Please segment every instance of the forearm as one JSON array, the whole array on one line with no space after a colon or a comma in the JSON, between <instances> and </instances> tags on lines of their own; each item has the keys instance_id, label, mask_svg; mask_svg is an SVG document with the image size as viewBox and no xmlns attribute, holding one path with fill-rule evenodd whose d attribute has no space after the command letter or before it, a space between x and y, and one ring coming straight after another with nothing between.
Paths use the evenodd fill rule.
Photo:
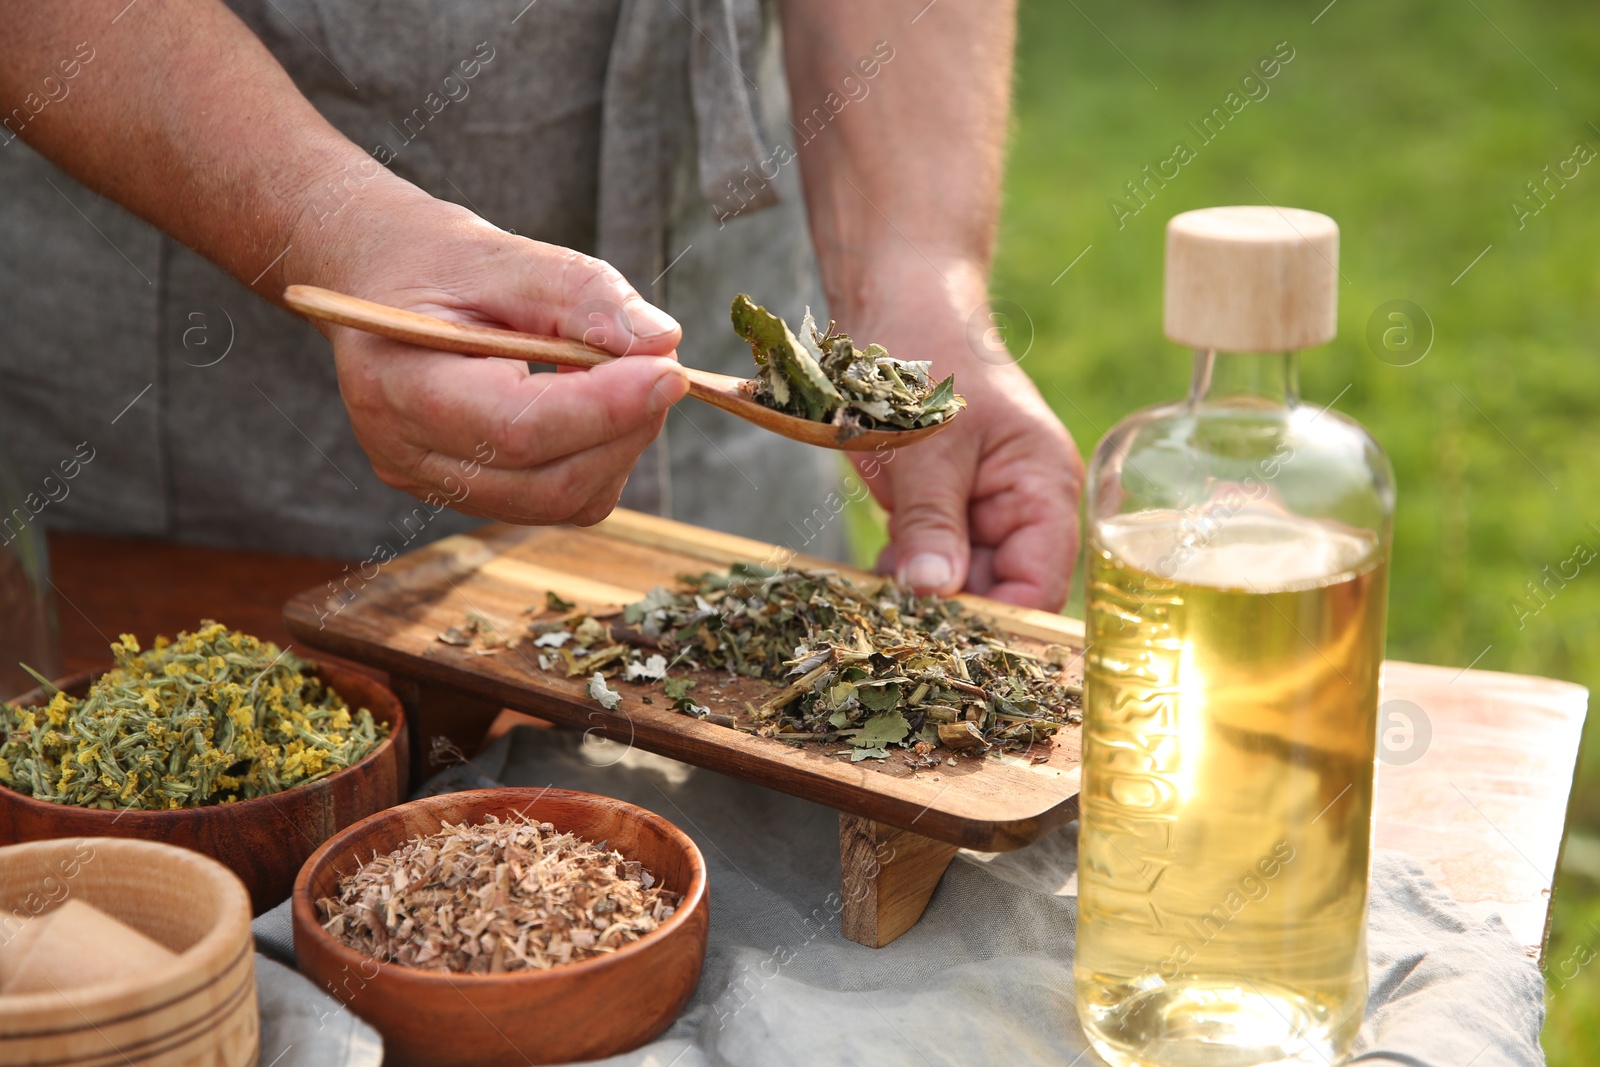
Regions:
<instances>
[{"instance_id":1,"label":"forearm","mask_svg":"<svg viewBox=\"0 0 1600 1067\"><path fill-rule=\"evenodd\" d=\"M1020 604L1056 611L1065 600L1076 543L1076 504L1082 468L1071 439L984 317L999 200L1003 145L1007 127L1015 14L1013 0L786 0L783 10L786 57L812 234L832 315L848 333L881 343L900 358L932 360L937 375L952 373L969 406L945 432L915 447L918 459L893 462L894 453L857 462L857 469L889 512L890 543L878 563L918 592L947 595L963 588ZM894 52L863 92L858 62L881 43ZM818 133L805 122L820 102L833 117Z\"/></svg>"},{"instance_id":2,"label":"forearm","mask_svg":"<svg viewBox=\"0 0 1600 1067\"><path fill-rule=\"evenodd\" d=\"M219 0L55 0L37 5L14 0L6 5L0 44L0 104L6 124L0 142L18 136L74 177L211 259L264 296L275 300L287 281L332 281L330 254L317 194L360 173L361 191L371 198L422 196L414 187L390 174L321 117L257 38Z\"/></svg>"},{"instance_id":3,"label":"forearm","mask_svg":"<svg viewBox=\"0 0 1600 1067\"><path fill-rule=\"evenodd\" d=\"M812 233L832 314L845 324L909 284L937 284L958 302L984 299L996 228L1015 30L1014 5L1008 0L913 0L860 3L855 0L788 0L783 7L785 54L796 126L831 94L844 99L861 76L855 65L882 43L894 50L864 97L841 108L829 125L798 146Z\"/></svg>"}]
</instances>

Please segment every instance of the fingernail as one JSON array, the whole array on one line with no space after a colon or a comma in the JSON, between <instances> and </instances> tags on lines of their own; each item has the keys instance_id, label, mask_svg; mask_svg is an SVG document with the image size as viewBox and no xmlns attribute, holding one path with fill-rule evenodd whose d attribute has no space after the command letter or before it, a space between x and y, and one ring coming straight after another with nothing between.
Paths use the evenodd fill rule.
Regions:
<instances>
[{"instance_id":1,"label":"fingernail","mask_svg":"<svg viewBox=\"0 0 1600 1067\"><path fill-rule=\"evenodd\" d=\"M922 553L913 557L898 569L897 578L901 583L922 591L937 592L943 591L952 584L954 568L950 560L943 556L931 553Z\"/></svg>"},{"instance_id":2,"label":"fingernail","mask_svg":"<svg viewBox=\"0 0 1600 1067\"><path fill-rule=\"evenodd\" d=\"M679 329L679 324L670 315L641 298L636 297L623 306L627 322L634 336L642 341L661 336Z\"/></svg>"},{"instance_id":3,"label":"fingernail","mask_svg":"<svg viewBox=\"0 0 1600 1067\"><path fill-rule=\"evenodd\" d=\"M652 385L649 397L649 409L652 415L657 415L686 395L690 385L682 370L674 365L672 369L667 370Z\"/></svg>"}]
</instances>

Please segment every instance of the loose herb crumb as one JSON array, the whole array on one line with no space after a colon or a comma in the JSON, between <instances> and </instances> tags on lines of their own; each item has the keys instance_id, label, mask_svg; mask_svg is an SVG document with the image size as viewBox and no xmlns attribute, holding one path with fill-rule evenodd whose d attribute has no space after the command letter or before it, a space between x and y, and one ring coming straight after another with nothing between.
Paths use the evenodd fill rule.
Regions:
<instances>
[{"instance_id":1,"label":"loose herb crumb","mask_svg":"<svg viewBox=\"0 0 1600 1067\"><path fill-rule=\"evenodd\" d=\"M588 694L607 710L614 710L621 702L621 693L607 686L605 675L597 670L590 679L588 687Z\"/></svg>"}]
</instances>

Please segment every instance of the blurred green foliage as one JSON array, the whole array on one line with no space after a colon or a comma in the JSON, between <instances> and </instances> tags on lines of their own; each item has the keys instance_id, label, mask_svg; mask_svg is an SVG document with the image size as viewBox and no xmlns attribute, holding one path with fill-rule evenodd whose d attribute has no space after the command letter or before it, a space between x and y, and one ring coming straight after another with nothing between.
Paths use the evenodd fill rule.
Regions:
<instances>
[{"instance_id":1,"label":"blurred green foliage","mask_svg":"<svg viewBox=\"0 0 1600 1067\"><path fill-rule=\"evenodd\" d=\"M1534 614L1524 585L1584 544L1600 552L1600 300L1600 158L1536 201L1524 184L1574 169L1575 146L1600 151L1600 21L1580 2L1518 6L1506 0L1387 4L1156 0L1131 7L1101 0L1024 0L1001 241L992 289L1010 345L1087 454L1103 431L1133 409L1184 395L1191 360L1161 336L1162 229L1172 214L1206 205L1271 203L1325 211L1342 225L1339 338L1302 358L1302 392L1310 403L1333 403L1369 427L1392 456L1399 485L1388 643L1391 658L1537 674L1600 685L1600 561L1589 565ZM1548 954L1546 1049L1553 1067L1600 1062L1600 959L1600 915L1600 730L1591 716ZM1207 144L1190 127L1225 99L1283 41L1294 55ZM1431 320L1432 348L1409 367L1430 331L1420 320L1414 342L1391 333L1397 352L1368 344L1369 321L1382 304L1410 300ZM1124 186L1169 157L1181 139L1197 153L1165 186L1145 185L1143 205ZM854 515L855 531L874 542L869 520Z\"/></svg>"}]
</instances>

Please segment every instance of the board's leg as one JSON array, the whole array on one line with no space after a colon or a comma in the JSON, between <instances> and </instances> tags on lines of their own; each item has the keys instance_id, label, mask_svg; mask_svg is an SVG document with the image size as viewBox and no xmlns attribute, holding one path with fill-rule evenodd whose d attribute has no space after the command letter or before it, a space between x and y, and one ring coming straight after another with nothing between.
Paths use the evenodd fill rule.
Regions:
<instances>
[{"instance_id":1,"label":"board's leg","mask_svg":"<svg viewBox=\"0 0 1600 1067\"><path fill-rule=\"evenodd\" d=\"M463 754L469 757L475 753L501 709L500 703L475 697L402 675L391 675L390 683L400 700L407 717L410 740L410 788L415 788L447 764L431 761L436 737L452 743Z\"/></svg>"},{"instance_id":2,"label":"board's leg","mask_svg":"<svg viewBox=\"0 0 1600 1067\"><path fill-rule=\"evenodd\" d=\"M841 894L843 900L840 929L847 939L875 948L886 945L908 930L921 916L942 875L956 853L957 847L860 816L840 813Z\"/></svg>"}]
</instances>

